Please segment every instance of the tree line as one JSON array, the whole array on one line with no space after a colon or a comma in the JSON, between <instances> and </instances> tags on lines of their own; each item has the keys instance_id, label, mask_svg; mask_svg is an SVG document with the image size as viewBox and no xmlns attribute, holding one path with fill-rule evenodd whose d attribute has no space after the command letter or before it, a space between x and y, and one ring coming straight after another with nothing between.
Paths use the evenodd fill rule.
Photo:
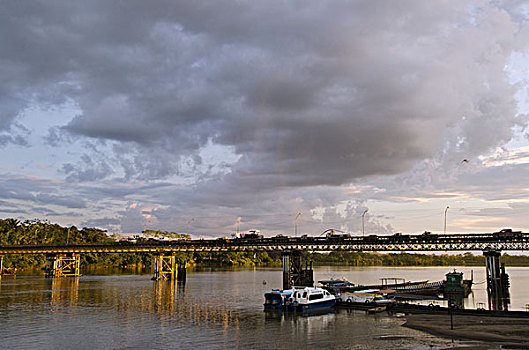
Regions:
<instances>
[{"instance_id":1,"label":"tree line","mask_svg":"<svg viewBox=\"0 0 529 350\"><path fill-rule=\"evenodd\" d=\"M107 243L115 242L120 238L113 235L108 235L106 231L95 228L64 227L47 221L35 220L20 221L12 218L0 219L0 244L5 245ZM327 253L304 253L304 258L318 265L363 266L485 266L484 256L467 253L454 255L446 254L376 253L335 251ZM176 254L177 263L192 266L281 266L281 252L183 252ZM153 253L125 253L121 254L103 253L87 253L81 255L81 266L86 267L131 267L136 266L150 268L153 261ZM4 256L4 267L15 267L20 269L37 268L43 268L45 264L45 254L9 254ZM522 255L513 255L503 254L501 260L508 266L529 266L529 257ZM159 237L168 237L174 239L190 239L188 235L158 230L148 230L143 232L146 236Z\"/></svg>"}]
</instances>

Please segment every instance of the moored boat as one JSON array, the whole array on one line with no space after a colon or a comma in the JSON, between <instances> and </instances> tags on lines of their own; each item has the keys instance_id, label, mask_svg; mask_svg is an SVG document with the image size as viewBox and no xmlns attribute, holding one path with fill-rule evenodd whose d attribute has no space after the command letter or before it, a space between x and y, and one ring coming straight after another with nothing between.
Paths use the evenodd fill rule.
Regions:
<instances>
[{"instance_id":1,"label":"moored boat","mask_svg":"<svg viewBox=\"0 0 529 350\"><path fill-rule=\"evenodd\" d=\"M286 300L292 295L293 291L292 289L287 290L275 289L270 292L265 293L265 302L264 304L265 310L276 309L284 309Z\"/></svg>"},{"instance_id":2,"label":"moored boat","mask_svg":"<svg viewBox=\"0 0 529 350\"><path fill-rule=\"evenodd\" d=\"M319 310L331 308L336 304L336 297L328 292L328 291L318 287L293 287L291 296L284 302L288 310L302 312Z\"/></svg>"},{"instance_id":3,"label":"moored boat","mask_svg":"<svg viewBox=\"0 0 529 350\"><path fill-rule=\"evenodd\" d=\"M348 292L352 292L368 290L375 289L379 290L384 289L392 289L405 287L409 287L417 285L424 284L428 282L427 280L423 281L407 281L401 278L381 278L381 283L379 284L367 285L355 284L344 279L338 280L333 279L329 280L320 280L319 283L323 285L321 287L336 295Z\"/></svg>"},{"instance_id":4,"label":"moored boat","mask_svg":"<svg viewBox=\"0 0 529 350\"><path fill-rule=\"evenodd\" d=\"M363 290L365 291L348 292L340 294L338 298L342 302L348 304L362 304L371 305L384 306L392 303L393 301L387 298L378 290Z\"/></svg>"},{"instance_id":5,"label":"moored boat","mask_svg":"<svg viewBox=\"0 0 529 350\"><path fill-rule=\"evenodd\" d=\"M416 294L427 295L437 295L441 293L444 285L444 281L439 281L435 282L428 282L419 284L393 288L394 291L398 293Z\"/></svg>"}]
</instances>

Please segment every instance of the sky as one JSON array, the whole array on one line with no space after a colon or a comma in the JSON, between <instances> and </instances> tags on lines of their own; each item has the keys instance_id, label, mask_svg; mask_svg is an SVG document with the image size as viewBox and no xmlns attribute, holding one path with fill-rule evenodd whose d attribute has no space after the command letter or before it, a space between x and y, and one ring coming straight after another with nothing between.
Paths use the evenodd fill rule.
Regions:
<instances>
[{"instance_id":1,"label":"sky","mask_svg":"<svg viewBox=\"0 0 529 350\"><path fill-rule=\"evenodd\" d=\"M529 232L529 5L524 1L280 1L45 1L0 1L0 218L37 219L81 227L99 227L111 233L131 233L149 229L191 233L195 236L218 237L257 228L266 235L319 234L330 227L357 235L430 232L443 233L447 233L494 232L506 227Z\"/></svg>"}]
</instances>

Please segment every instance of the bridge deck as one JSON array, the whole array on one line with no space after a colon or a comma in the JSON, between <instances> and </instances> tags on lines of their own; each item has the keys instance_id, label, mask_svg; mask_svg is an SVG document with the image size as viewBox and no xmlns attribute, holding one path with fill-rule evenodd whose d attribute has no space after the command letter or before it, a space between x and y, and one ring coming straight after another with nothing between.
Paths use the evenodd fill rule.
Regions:
<instances>
[{"instance_id":1,"label":"bridge deck","mask_svg":"<svg viewBox=\"0 0 529 350\"><path fill-rule=\"evenodd\" d=\"M435 235L437 234L380 236L354 237L341 236L321 237L278 237L255 239L220 239L177 241L162 242L156 241L152 242L128 243L123 242L64 245L36 245L0 246L0 254L48 254L71 253L133 253L208 252L249 251L276 251L293 250L316 251L406 251L444 251L475 250L482 251L487 249L502 250L529 250L529 233L517 233L500 235L496 233L484 233L482 234L467 234Z\"/></svg>"}]
</instances>

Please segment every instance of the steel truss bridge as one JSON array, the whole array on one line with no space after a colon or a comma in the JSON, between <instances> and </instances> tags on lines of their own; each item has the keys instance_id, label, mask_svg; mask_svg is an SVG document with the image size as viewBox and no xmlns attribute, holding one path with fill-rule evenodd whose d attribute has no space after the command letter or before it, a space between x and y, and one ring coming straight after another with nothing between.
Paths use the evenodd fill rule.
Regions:
<instances>
[{"instance_id":1,"label":"steel truss bridge","mask_svg":"<svg viewBox=\"0 0 529 350\"><path fill-rule=\"evenodd\" d=\"M497 233L447 234L440 235L434 234L429 234L412 235L400 234L389 236L378 236L372 235L363 237L342 235L336 235L328 237L281 237L242 239L209 239L170 241L147 241L135 243L124 242L58 245L32 245L0 246L0 255L13 254L48 254L113 253L151 253L160 254L178 252L229 252L260 251L304 251L317 252L340 251L359 251L372 252L383 251L392 252L415 251L419 252L436 251L448 251L523 250L529 250L529 233L515 232Z\"/></svg>"}]
</instances>

